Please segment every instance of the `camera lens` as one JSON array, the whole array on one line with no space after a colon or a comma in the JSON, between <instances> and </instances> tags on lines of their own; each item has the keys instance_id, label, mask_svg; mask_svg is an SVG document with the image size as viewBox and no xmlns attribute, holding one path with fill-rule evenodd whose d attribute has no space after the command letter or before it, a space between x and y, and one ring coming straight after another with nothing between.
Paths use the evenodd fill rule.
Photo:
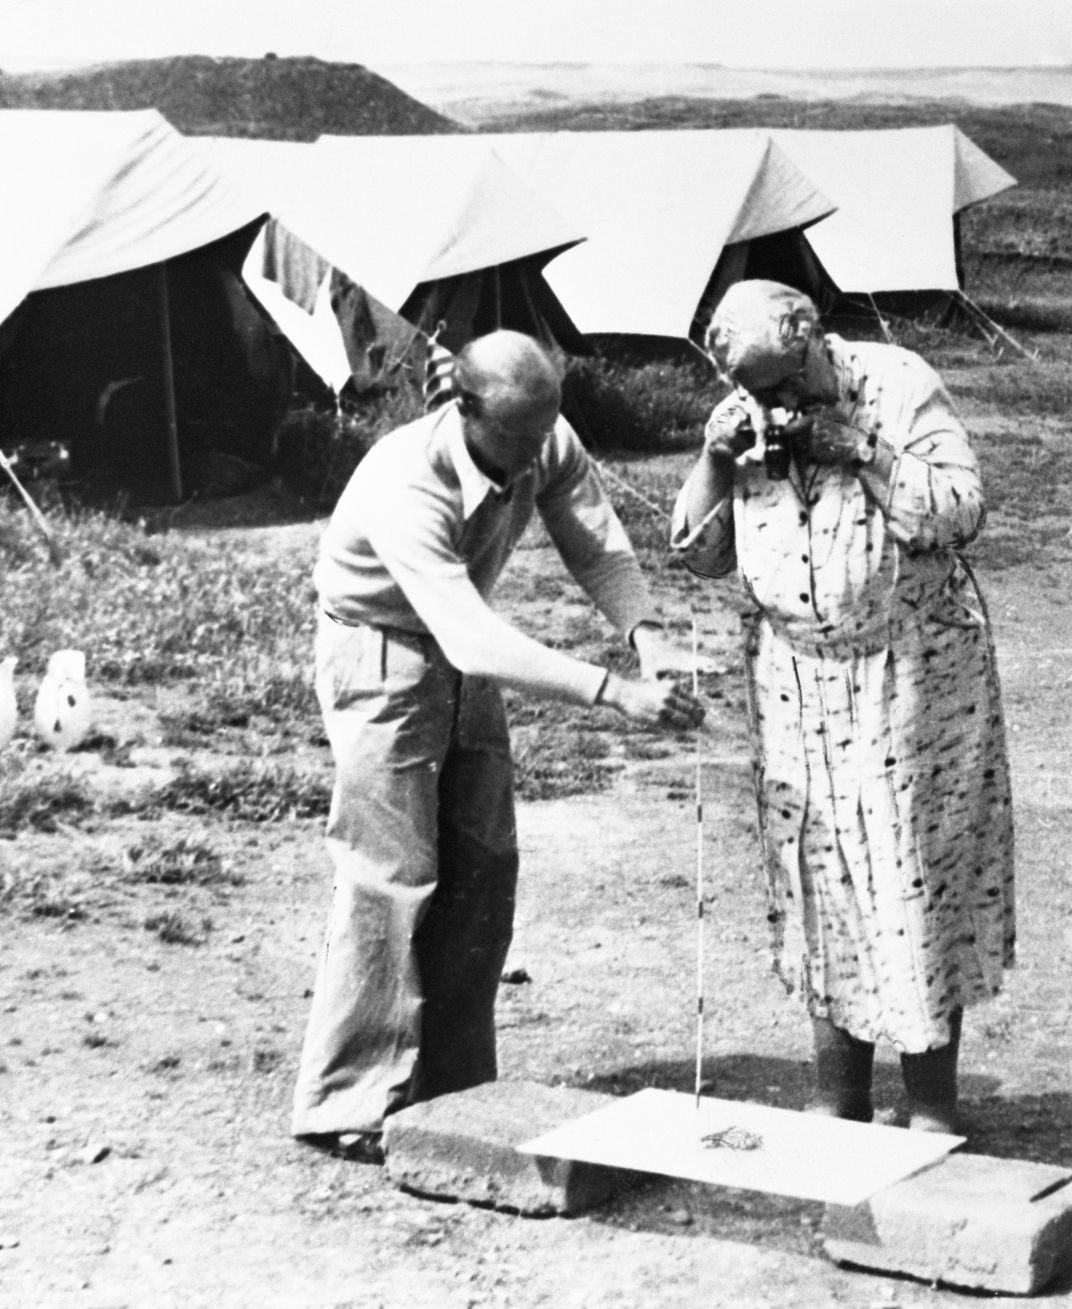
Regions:
<instances>
[{"instance_id":1,"label":"camera lens","mask_svg":"<svg viewBox=\"0 0 1072 1309\"><path fill-rule=\"evenodd\" d=\"M790 463L790 450L781 433L769 432L765 441L764 461L767 477L772 480L785 480L789 477Z\"/></svg>"}]
</instances>

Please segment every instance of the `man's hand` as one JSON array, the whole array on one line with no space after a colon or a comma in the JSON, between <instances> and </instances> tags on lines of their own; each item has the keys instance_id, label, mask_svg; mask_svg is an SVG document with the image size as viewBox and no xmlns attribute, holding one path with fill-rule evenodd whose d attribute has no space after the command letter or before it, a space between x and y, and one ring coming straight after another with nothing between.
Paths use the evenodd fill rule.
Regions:
<instances>
[{"instance_id":1,"label":"man's hand","mask_svg":"<svg viewBox=\"0 0 1072 1309\"><path fill-rule=\"evenodd\" d=\"M643 726L683 730L697 727L702 723L705 713L703 706L681 683L668 680L656 681L641 681L622 678L614 674L609 674L600 702L617 710Z\"/></svg>"},{"instance_id":2,"label":"man's hand","mask_svg":"<svg viewBox=\"0 0 1072 1309\"><path fill-rule=\"evenodd\" d=\"M748 411L740 405L732 405L712 416L705 429L704 447L708 457L733 461L755 444L756 436Z\"/></svg>"}]
</instances>

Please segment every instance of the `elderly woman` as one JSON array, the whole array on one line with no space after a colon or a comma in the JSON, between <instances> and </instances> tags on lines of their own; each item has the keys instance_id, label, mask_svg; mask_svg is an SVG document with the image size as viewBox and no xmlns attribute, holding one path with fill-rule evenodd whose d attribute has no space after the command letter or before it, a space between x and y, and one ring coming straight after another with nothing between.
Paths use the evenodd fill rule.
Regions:
<instances>
[{"instance_id":1,"label":"elderly woman","mask_svg":"<svg viewBox=\"0 0 1072 1309\"><path fill-rule=\"evenodd\" d=\"M872 1118L871 1081L875 1042L890 1042L900 1055L911 1127L935 1131L956 1130L958 1048L963 1007L995 995L1014 955L1013 834L1003 719L992 641L982 597L959 550L977 534L985 515L977 462L940 378L918 355L891 345L847 341L823 332L814 304L797 290L769 281L745 281L729 289L713 316L706 339L708 353L733 391L713 410L702 455L677 498L672 543L695 573L718 578L737 568L752 609L745 617L745 650L759 817L777 974L805 1000L815 1031L817 1112L863 1121Z\"/></svg>"}]
</instances>

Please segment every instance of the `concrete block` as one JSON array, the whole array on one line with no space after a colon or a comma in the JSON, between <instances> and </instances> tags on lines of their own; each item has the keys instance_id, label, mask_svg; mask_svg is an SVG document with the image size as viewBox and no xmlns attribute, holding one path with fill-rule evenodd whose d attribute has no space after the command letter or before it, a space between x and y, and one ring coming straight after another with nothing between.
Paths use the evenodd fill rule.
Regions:
<instances>
[{"instance_id":1,"label":"concrete block","mask_svg":"<svg viewBox=\"0 0 1072 1309\"><path fill-rule=\"evenodd\" d=\"M549 1087L534 1083L497 1081L415 1105L387 1117L384 1133L387 1174L397 1186L426 1195L480 1204L530 1215L572 1214L603 1203L632 1176L623 1171L575 1161L546 1158L519 1152L516 1147L545 1131L599 1109L614 1097L575 1089Z\"/></svg>"},{"instance_id":2,"label":"concrete block","mask_svg":"<svg viewBox=\"0 0 1072 1309\"><path fill-rule=\"evenodd\" d=\"M952 1286L1017 1294L1033 1294L1072 1266L1072 1173L1068 1168L956 1152L931 1167L880 1192L864 1204L850 1208L827 1206L824 1228L825 1250L834 1260L876 1270L901 1273Z\"/></svg>"}]
</instances>

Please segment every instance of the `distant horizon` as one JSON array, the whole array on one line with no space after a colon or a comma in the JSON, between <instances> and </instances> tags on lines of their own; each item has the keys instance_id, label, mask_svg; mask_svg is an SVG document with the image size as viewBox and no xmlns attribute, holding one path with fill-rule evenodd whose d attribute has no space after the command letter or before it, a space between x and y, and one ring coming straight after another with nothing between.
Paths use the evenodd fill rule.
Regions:
<instances>
[{"instance_id":1,"label":"distant horizon","mask_svg":"<svg viewBox=\"0 0 1072 1309\"><path fill-rule=\"evenodd\" d=\"M909 75L914 73L1023 72L1045 72L1072 71L1072 62L991 64L938 64L830 66L747 65L708 60L658 59L649 60L619 59L548 60L490 59L414 59L367 62L350 58L330 59L314 52L281 54L268 50L260 54L214 54L206 51L118 57L98 57L58 60L27 67L6 68L0 55L0 72L9 75L24 75L123 64L152 62L188 58L201 58L219 62L227 60L291 60L314 59L321 62L360 66L376 71L376 67L385 68L436 67L455 68L475 66L504 68L547 69L562 68L580 69L597 67L621 69L668 68L710 69L741 73L766 73L790 76L827 76L831 77Z\"/></svg>"},{"instance_id":2,"label":"distant horizon","mask_svg":"<svg viewBox=\"0 0 1072 1309\"><path fill-rule=\"evenodd\" d=\"M181 5L149 6L142 0L0 0L0 66L13 71L40 71L206 52L206 57L309 56L376 69L401 66L596 67L687 67L747 71L866 71L881 59L884 72L1000 68L1046 69L1072 62L1072 4L1065 0L811 0L750 0L660 0L658 5L623 5L620 0L543 0L539 6L503 5L500 0L413 0L404 18L381 0L260 0L255 12L238 0L184 0Z\"/></svg>"},{"instance_id":3,"label":"distant horizon","mask_svg":"<svg viewBox=\"0 0 1072 1309\"><path fill-rule=\"evenodd\" d=\"M363 63L350 59L325 59L317 54L285 55L270 50L257 55L178 54L80 60L29 70L0 69L8 84L44 85L67 78L109 77L112 70L186 60L202 60L217 64L235 61L255 67L270 59L285 64L308 59L325 68L360 68L465 127L479 127L499 115L523 113L540 107L666 99L746 101L772 97L804 103L847 100L873 104L931 101L999 108L1034 103L1072 110L1072 63L1045 65L945 65L874 68L751 69L709 60L596 61L566 60L432 59L394 63Z\"/></svg>"}]
</instances>

